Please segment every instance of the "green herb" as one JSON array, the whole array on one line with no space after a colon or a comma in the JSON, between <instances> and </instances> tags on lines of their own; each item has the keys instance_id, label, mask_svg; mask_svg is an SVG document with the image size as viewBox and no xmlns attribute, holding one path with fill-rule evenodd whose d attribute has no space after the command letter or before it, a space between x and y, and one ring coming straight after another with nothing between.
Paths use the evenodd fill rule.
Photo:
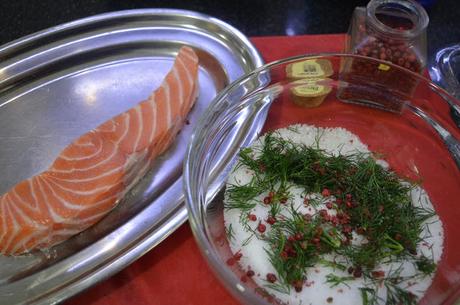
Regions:
<instances>
[{"instance_id":1,"label":"green herb","mask_svg":"<svg viewBox=\"0 0 460 305\"><path fill-rule=\"evenodd\" d=\"M245 246L249 244L249 243L252 239L254 235L251 235L243 241L242 246Z\"/></svg>"},{"instance_id":2,"label":"green herb","mask_svg":"<svg viewBox=\"0 0 460 305\"><path fill-rule=\"evenodd\" d=\"M234 233L233 228L231 223L228 227L225 227L225 232L228 240L231 241L234 237Z\"/></svg>"},{"instance_id":3,"label":"green herb","mask_svg":"<svg viewBox=\"0 0 460 305\"><path fill-rule=\"evenodd\" d=\"M374 305L378 303L379 299L378 299L376 290L371 288L363 287L361 288L359 288L361 292L362 302L363 305Z\"/></svg>"},{"instance_id":4,"label":"green herb","mask_svg":"<svg viewBox=\"0 0 460 305\"><path fill-rule=\"evenodd\" d=\"M253 202L253 198L258 195L256 187L253 185L229 185L228 190L229 197L226 204L224 206L225 209L237 209L241 210L246 211L250 210L256 206L256 202Z\"/></svg>"},{"instance_id":5,"label":"green herb","mask_svg":"<svg viewBox=\"0 0 460 305\"><path fill-rule=\"evenodd\" d=\"M290 216L276 222L272 227L272 229L266 240L269 246L266 250L271 263L279 275L281 283L288 286L299 281L303 282L305 279L305 272L307 268L315 265L320 259L319 254L327 253L330 247L324 246L318 248L319 242L316 244L310 241L314 238L322 239L325 235L317 229L321 227L321 223L319 219L312 221L305 221L303 215L291 207L290 210Z\"/></svg>"},{"instance_id":6,"label":"green herb","mask_svg":"<svg viewBox=\"0 0 460 305\"><path fill-rule=\"evenodd\" d=\"M389 305L413 305L417 304L417 299L415 295L408 291L403 289L397 285L393 284L389 281L385 281L385 286L387 289L387 295L386 304Z\"/></svg>"},{"instance_id":7,"label":"green herb","mask_svg":"<svg viewBox=\"0 0 460 305\"><path fill-rule=\"evenodd\" d=\"M401 273L403 270L403 266L402 264L397 268L389 271L387 275L383 278L372 278L368 273L367 276L374 284L374 288L367 287L365 288L368 299L366 304L363 298L363 304L377 305L379 300L377 293L377 289L383 285L386 289L386 305L412 305L417 303L417 299L415 295L408 291L403 289L400 287L401 283L416 279L417 275L406 276L402 276Z\"/></svg>"},{"instance_id":8,"label":"green herb","mask_svg":"<svg viewBox=\"0 0 460 305\"><path fill-rule=\"evenodd\" d=\"M340 263L335 262L333 261L329 261L324 259L320 259L319 263L324 266L329 267L330 267L335 270L336 269L343 271L344 271L348 268L346 266Z\"/></svg>"},{"instance_id":9,"label":"green herb","mask_svg":"<svg viewBox=\"0 0 460 305\"><path fill-rule=\"evenodd\" d=\"M271 205L270 203L270 208L269 212L270 216L275 217L280 213L281 209L281 207L280 203L275 201Z\"/></svg>"},{"instance_id":10,"label":"green herb","mask_svg":"<svg viewBox=\"0 0 460 305\"><path fill-rule=\"evenodd\" d=\"M412 182L403 180L393 172L386 170L377 163L373 155L358 152L350 155L332 155L319 148L320 133L316 136L316 144L311 147L294 143L273 133L267 133L260 147L243 149L240 154L240 164L236 167L243 167L251 171L252 177L250 183L243 185L231 185L227 190L227 202L225 208L230 209L238 208L246 214L258 204L265 205L270 204L269 214L274 217L279 216L282 209L288 209L288 217L281 217L272 225L271 230L264 238L268 245L266 249L270 262L278 273L279 281L273 289L280 291L289 291L290 287L306 280L307 269L317 264L326 262L321 258L325 254L342 255L346 262L334 266L344 270L346 265L363 270L362 276L374 282L371 271L381 263L406 259L415 259L417 245L423 240L420 236L425 222L435 214L432 210L413 206L410 194L417 185ZM329 216L326 209L312 216L304 215L288 204L292 196L289 191L293 185L304 188L303 193L308 199L308 203L315 207L328 202L336 210L337 216ZM411 293L397 286L395 276L381 280L387 288L387 304L413 304L415 298ZM376 293L378 288L362 287L361 291L363 304L375 304L378 300ZM433 274L437 265L423 257L416 262L418 269L425 274ZM335 286L353 279L351 276L342 277L330 274L327 278L327 282ZM358 232L367 242L360 245L352 245L350 241L352 232ZM255 200L263 194L271 194L268 201ZM314 198L309 195L323 193L323 197Z\"/></svg>"},{"instance_id":11,"label":"green herb","mask_svg":"<svg viewBox=\"0 0 460 305\"><path fill-rule=\"evenodd\" d=\"M332 284L331 285L330 287L332 288L341 284L343 284L347 286L347 287L351 287L345 282L350 281L356 279L352 276L338 276L333 274L330 274L326 275L326 283Z\"/></svg>"},{"instance_id":12,"label":"green herb","mask_svg":"<svg viewBox=\"0 0 460 305\"><path fill-rule=\"evenodd\" d=\"M245 210L240 215L239 220L243 227L246 232L248 232L252 233L243 243L243 245L247 245L252 238L253 237L255 236L260 239L261 238L256 230L253 228L251 226L248 219L249 219L249 212Z\"/></svg>"},{"instance_id":13,"label":"green herb","mask_svg":"<svg viewBox=\"0 0 460 305\"><path fill-rule=\"evenodd\" d=\"M424 256L422 256L416 261L416 265L419 271L421 271L423 274L428 275L432 274L435 270L436 268L436 264L433 260L428 258Z\"/></svg>"},{"instance_id":14,"label":"green herb","mask_svg":"<svg viewBox=\"0 0 460 305\"><path fill-rule=\"evenodd\" d=\"M290 286L280 284L276 284L268 283L270 284L265 284L264 287L272 289L281 293L288 294L290 293Z\"/></svg>"}]
</instances>

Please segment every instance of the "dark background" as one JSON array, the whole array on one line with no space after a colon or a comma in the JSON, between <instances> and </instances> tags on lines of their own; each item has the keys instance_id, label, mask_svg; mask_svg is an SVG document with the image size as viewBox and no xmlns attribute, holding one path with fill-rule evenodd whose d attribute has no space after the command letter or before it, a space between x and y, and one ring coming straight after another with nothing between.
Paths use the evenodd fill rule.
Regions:
<instances>
[{"instance_id":1,"label":"dark background","mask_svg":"<svg viewBox=\"0 0 460 305\"><path fill-rule=\"evenodd\" d=\"M147 0L82 0L78 1L66 0L0 0L0 45L40 30L77 19L101 13L112 11L139 8L178 8L198 11L219 18L237 28L248 36L289 35L339 33L346 32L354 7L367 5L367 1L329 0L248 0L244 1L194 0L165 0L161 1ZM430 18L430 24L428 30L428 54L431 59L437 50L447 45L460 42L460 0L437 0L428 10Z\"/></svg>"}]
</instances>

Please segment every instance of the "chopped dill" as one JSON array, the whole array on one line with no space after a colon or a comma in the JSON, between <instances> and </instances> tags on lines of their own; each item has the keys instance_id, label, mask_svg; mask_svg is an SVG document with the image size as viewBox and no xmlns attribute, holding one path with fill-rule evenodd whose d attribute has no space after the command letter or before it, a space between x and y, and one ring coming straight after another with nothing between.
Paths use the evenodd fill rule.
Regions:
<instances>
[{"instance_id":1,"label":"chopped dill","mask_svg":"<svg viewBox=\"0 0 460 305\"><path fill-rule=\"evenodd\" d=\"M422 256L416 261L416 265L419 271L420 271L425 275L429 275L433 273L436 269L436 264L433 260L428 258L424 256Z\"/></svg>"},{"instance_id":2,"label":"chopped dill","mask_svg":"<svg viewBox=\"0 0 460 305\"><path fill-rule=\"evenodd\" d=\"M230 241L234 239L234 233L233 229L232 224L228 224L230 225L227 227L225 227L225 232L228 240Z\"/></svg>"},{"instance_id":3,"label":"chopped dill","mask_svg":"<svg viewBox=\"0 0 460 305\"><path fill-rule=\"evenodd\" d=\"M270 208L269 213L272 217L276 217L280 212L281 211L281 207L280 203L275 201L271 205L270 203Z\"/></svg>"},{"instance_id":4,"label":"chopped dill","mask_svg":"<svg viewBox=\"0 0 460 305\"><path fill-rule=\"evenodd\" d=\"M343 271L344 271L348 268L346 266L340 263L332 261L329 261L324 259L320 259L319 263L324 266L332 268L333 270L337 269Z\"/></svg>"},{"instance_id":5,"label":"chopped dill","mask_svg":"<svg viewBox=\"0 0 460 305\"><path fill-rule=\"evenodd\" d=\"M290 293L290 286L280 284L272 283L267 283L269 284L265 284L264 287L272 289L281 293L288 294Z\"/></svg>"},{"instance_id":6,"label":"chopped dill","mask_svg":"<svg viewBox=\"0 0 460 305\"><path fill-rule=\"evenodd\" d=\"M400 277L400 268L377 280L373 273L380 264L405 260L416 260L417 269L426 276L436 271L435 262L423 256L417 257L417 245L424 240L421 234L428 219L436 214L432 210L422 207L415 207L411 200L411 193L417 186L414 182L403 180L394 172L384 169L376 160L377 155L358 152L347 155L333 155L321 149L319 145L322 134L318 133L313 146L297 144L274 133L267 133L261 145L241 150L239 163L236 167L247 169L252 175L250 183L243 185L228 185L225 208L242 210L240 221L254 233L245 243L253 236L260 238L258 233L247 224L247 213L258 205L269 206L269 215L277 218L263 238L267 245L265 249L271 264L277 272L278 283L269 283L266 287L288 294L293 286L298 292L306 280L308 268L320 264L343 271L349 268L360 269L360 275L340 276L328 273L325 281L334 287L362 276L376 287L360 287L363 304L373 305L381 301L377 295L378 283L385 286L387 291L386 304L415 304L416 298L413 294L397 285L406 279ZM303 189L304 203L316 207L327 204L336 211L334 215L329 215L326 209L319 210L312 215L303 214L290 204L292 197L290 190L294 185ZM324 260L326 253L345 258L339 263ZM359 235L367 242L359 244L352 244L353 234ZM264 194L270 194L261 200Z\"/></svg>"},{"instance_id":7,"label":"chopped dill","mask_svg":"<svg viewBox=\"0 0 460 305\"><path fill-rule=\"evenodd\" d=\"M243 241L242 245L243 247L249 244L249 243L252 239L254 235L251 235Z\"/></svg>"},{"instance_id":8,"label":"chopped dill","mask_svg":"<svg viewBox=\"0 0 460 305\"><path fill-rule=\"evenodd\" d=\"M358 289L360 289L362 300L362 304L365 305L374 305L378 304L379 299L377 296L377 291L374 289L366 287L362 287Z\"/></svg>"},{"instance_id":9,"label":"chopped dill","mask_svg":"<svg viewBox=\"0 0 460 305\"><path fill-rule=\"evenodd\" d=\"M346 285L344 286L350 287L347 283L347 281L355 280L356 279L352 276L338 276L334 274L331 273L331 274L326 275L326 283L332 284L331 285L330 287L332 288L341 284Z\"/></svg>"}]
</instances>

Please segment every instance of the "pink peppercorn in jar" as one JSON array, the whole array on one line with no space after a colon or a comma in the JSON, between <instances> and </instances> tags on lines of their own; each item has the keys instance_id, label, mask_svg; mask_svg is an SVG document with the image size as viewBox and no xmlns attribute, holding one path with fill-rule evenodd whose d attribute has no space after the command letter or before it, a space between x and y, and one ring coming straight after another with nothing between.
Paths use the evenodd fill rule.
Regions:
<instances>
[{"instance_id":1,"label":"pink peppercorn in jar","mask_svg":"<svg viewBox=\"0 0 460 305\"><path fill-rule=\"evenodd\" d=\"M342 82L337 95L339 99L348 102L359 103L395 112L400 112L406 100L411 97L417 86L417 79L401 69L395 68L380 62L385 61L417 73L422 73L426 65L426 30L428 23L428 15L421 5L411 0L371 0L366 8L360 7L355 9L352 19L346 46L348 53L374 58L380 60L374 61L359 57L353 57L342 59L339 78Z\"/></svg>"},{"instance_id":2,"label":"pink peppercorn in jar","mask_svg":"<svg viewBox=\"0 0 460 305\"><path fill-rule=\"evenodd\" d=\"M422 72L426 65L426 30L429 20L427 13L421 5L414 1L410 0L371 0L368 4L366 8L360 7L356 8L354 12L349 31L349 38L347 42L347 48L349 53L372 57L383 60L388 61L418 73Z\"/></svg>"}]
</instances>

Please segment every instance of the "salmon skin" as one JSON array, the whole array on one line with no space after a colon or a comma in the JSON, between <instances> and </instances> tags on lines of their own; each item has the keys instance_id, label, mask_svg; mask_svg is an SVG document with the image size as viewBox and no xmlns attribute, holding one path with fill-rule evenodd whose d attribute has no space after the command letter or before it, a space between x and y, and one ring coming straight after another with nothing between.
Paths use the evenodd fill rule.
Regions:
<instances>
[{"instance_id":1,"label":"salmon skin","mask_svg":"<svg viewBox=\"0 0 460 305\"><path fill-rule=\"evenodd\" d=\"M168 148L183 125L187 115L196 100L198 89L198 57L190 47L181 47L172 67L159 88L155 90L149 98L123 113L116 116L94 129L81 136L65 148L47 170L35 176L20 182L0 197L0 252L5 255L16 255L26 253L36 249L46 249L64 241L93 225L113 209L130 188L151 168L155 158Z\"/></svg>"}]
</instances>

